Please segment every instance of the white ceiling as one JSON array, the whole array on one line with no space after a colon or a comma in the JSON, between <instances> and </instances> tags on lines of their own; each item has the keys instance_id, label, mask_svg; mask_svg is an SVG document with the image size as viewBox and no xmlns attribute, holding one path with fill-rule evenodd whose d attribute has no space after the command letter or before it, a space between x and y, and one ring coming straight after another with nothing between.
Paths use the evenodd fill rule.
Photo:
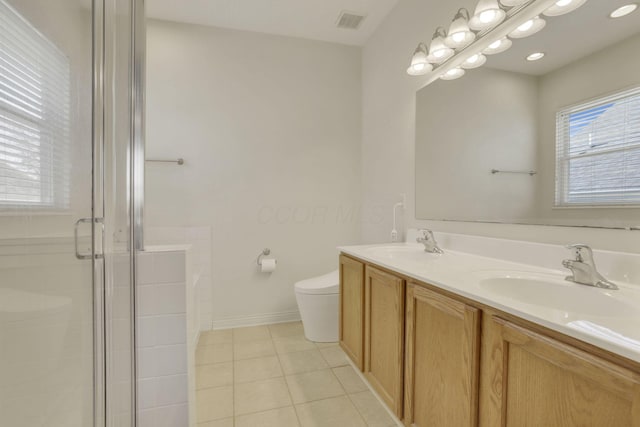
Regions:
<instances>
[{"instance_id":1,"label":"white ceiling","mask_svg":"<svg viewBox=\"0 0 640 427\"><path fill-rule=\"evenodd\" d=\"M524 39L514 40L512 48L505 52L497 55L489 56L487 63L488 67L535 75L542 75L603 49L615 43L626 39L640 32L640 9L628 16L617 19L612 19L607 16L618 7L630 3L630 0L591 0L574 12L562 16L545 18L548 23L543 30L533 36ZM534 52L545 52L546 56L541 60L534 62L529 62L524 58Z\"/></svg>"},{"instance_id":2,"label":"white ceiling","mask_svg":"<svg viewBox=\"0 0 640 427\"><path fill-rule=\"evenodd\" d=\"M147 17L158 19L280 35L362 46L399 0L181 0L146 0ZM358 30L338 29L335 24L342 9L344 10L367 16Z\"/></svg>"}]
</instances>

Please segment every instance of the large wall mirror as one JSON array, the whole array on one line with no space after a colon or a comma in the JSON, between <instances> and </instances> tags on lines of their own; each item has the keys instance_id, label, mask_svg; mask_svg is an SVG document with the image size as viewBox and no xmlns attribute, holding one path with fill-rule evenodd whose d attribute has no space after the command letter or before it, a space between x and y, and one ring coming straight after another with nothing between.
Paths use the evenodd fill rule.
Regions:
<instances>
[{"instance_id":1,"label":"large wall mirror","mask_svg":"<svg viewBox=\"0 0 640 427\"><path fill-rule=\"evenodd\" d=\"M591 0L573 13L549 19L545 29L531 37L514 41L510 50L490 57L484 67L469 71L462 78L451 81L439 80L420 89L416 95L416 218L424 219L628 228L640 229L640 10L623 18L611 19L608 14L626 2L615 0ZM545 57L536 61L526 60L534 52L543 52Z\"/></svg>"}]
</instances>

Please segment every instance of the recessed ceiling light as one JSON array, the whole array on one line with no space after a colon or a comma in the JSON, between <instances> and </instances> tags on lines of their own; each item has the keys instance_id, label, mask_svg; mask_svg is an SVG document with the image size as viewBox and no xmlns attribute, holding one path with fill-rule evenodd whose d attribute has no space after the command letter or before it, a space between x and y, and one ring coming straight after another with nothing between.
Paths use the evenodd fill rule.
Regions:
<instances>
[{"instance_id":1,"label":"recessed ceiling light","mask_svg":"<svg viewBox=\"0 0 640 427\"><path fill-rule=\"evenodd\" d=\"M525 58L529 61L536 61L542 59L545 55L545 53L541 52L537 52L529 55Z\"/></svg>"},{"instance_id":2,"label":"recessed ceiling light","mask_svg":"<svg viewBox=\"0 0 640 427\"><path fill-rule=\"evenodd\" d=\"M633 3L631 4L625 5L615 10L610 14L610 18L620 18L625 16L628 15L633 12L638 8L638 4L637 3Z\"/></svg>"}]
</instances>

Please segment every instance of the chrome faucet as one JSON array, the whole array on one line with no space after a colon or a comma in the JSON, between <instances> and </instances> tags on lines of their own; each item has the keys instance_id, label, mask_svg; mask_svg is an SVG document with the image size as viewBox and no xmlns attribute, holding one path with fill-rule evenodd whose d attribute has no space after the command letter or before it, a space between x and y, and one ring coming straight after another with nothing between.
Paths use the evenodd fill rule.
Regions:
<instances>
[{"instance_id":1,"label":"chrome faucet","mask_svg":"<svg viewBox=\"0 0 640 427\"><path fill-rule=\"evenodd\" d=\"M575 244L566 246L573 251L575 259L571 260L564 260L562 263L563 266L571 270L573 274L566 277L566 280L579 284L591 286L605 289L618 290L618 286L604 278L597 270L593 256L593 251L589 246L582 244Z\"/></svg>"},{"instance_id":2,"label":"chrome faucet","mask_svg":"<svg viewBox=\"0 0 640 427\"><path fill-rule=\"evenodd\" d=\"M434 236L432 231L427 229L418 229L419 237L415 240L419 243L422 243L425 247L425 252L443 254L444 252L439 246Z\"/></svg>"}]
</instances>

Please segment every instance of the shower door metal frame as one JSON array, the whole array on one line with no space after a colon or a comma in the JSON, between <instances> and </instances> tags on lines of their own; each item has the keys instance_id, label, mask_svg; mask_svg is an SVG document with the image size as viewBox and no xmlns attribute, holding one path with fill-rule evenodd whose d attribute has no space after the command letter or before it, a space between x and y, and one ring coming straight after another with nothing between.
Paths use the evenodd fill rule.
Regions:
<instances>
[{"instance_id":1,"label":"shower door metal frame","mask_svg":"<svg viewBox=\"0 0 640 427\"><path fill-rule=\"evenodd\" d=\"M129 404L130 419L129 426L135 427L137 423L136 350L136 283L137 271L136 254L143 249L144 161L144 106L144 90L146 41L145 10L144 0L129 0L130 30L131 37L128 75L129 95L131 113L128 125L130 130L127 153L127 203L129 228L127 250L129 255L130 313L131 328L130 333L130 386L131 400ZM114 172L105 165L105 150L117 141L106 141L105 127L112 125L115 118L110 115L113 110L112 97L105 95L105 91L113 89L107 79L105 70L113 65L113 45L113 28L115 5L116 0L92 0L92 14L93 108L92 115L93 159L92 188L92 219L105 218L105 180ZM93 227L92 242L94 305L94 427L122 426L122 419L116 421L120 414L116 413L114 401L117 394L112 358L114 353L113 332L113 291L111 287L114 271L109 270L104 257L104 240L100 234L105 229ZM110 233L115 231L106 229Z\"/></svg>"},{"instance_id":2,"label":"shower door metal frame","mask_svg":"<svg viewBox=\"0 0 640 427\"><path fill-rule=\"evenodd\" d=\"M104 144L104 14L104 0L92 0L91 8L92 24L92 156L93 163L92 174L92 221L97 217L104 217L104 166L103 162ZM107 350L105 336L105 267L104 258L96 258L96 253L103 250L102 241L98 242L94 226L92 232L93 289L93 313L94 329L93 333L94 349L94 397L93 402L95 427L105 427L106 419L106 354Z\"/></svg>"}]
</instances>

